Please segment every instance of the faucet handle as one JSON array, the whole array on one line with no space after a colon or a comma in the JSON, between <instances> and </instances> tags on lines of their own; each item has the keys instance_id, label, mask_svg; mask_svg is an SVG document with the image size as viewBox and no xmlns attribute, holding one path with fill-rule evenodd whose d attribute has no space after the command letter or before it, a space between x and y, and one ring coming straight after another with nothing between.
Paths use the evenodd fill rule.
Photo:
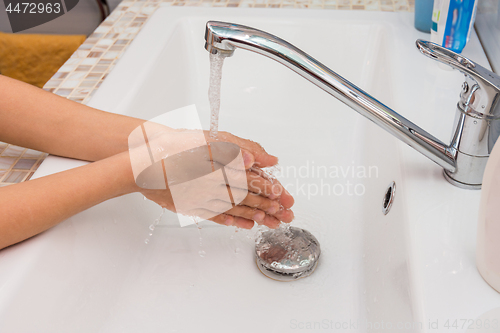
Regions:
<instances>
[{"instance_id":1,"label":"faucet handle","mask_svg":"<svg viewBox=\"0 0 500 333\"><path fill-rule=\"evenodd\" d=\"M467 76L468 75L477 82L494 90L498 93L500 92L500 76L481 66L469 59L463 56L434 43L418 39L416 45L420 52L428 57L437 61L448 65L458 70Z\"/></svg>"},{"instance_id":2,"label":"faucet handle","mask_svg":"<svg viewBox=\"0 0 500 333\"><path fill-rule=\"evenodd\" d=\"M459 105L467 114L472 115L478 119L484 119L489 122L496 120L500 120L500 76L459 54L431 42L418 39L415 44L421 53L435 60L457 69L465 75L465 81L462 86L462 90L460 97ZM495 121L495 138L492 142L494 143L500 134L500 122Z\"/></svg>"}]
</instances>

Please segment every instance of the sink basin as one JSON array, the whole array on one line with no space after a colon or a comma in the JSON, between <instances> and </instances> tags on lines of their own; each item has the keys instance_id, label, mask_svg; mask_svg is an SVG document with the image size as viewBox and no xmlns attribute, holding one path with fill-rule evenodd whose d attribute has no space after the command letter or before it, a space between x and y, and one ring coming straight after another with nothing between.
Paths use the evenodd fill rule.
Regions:
<instances>
[{"instance_id":1,"label":"sink basin","mask_svg":"<svg viewBox=\"0 0 500 333\"><path fill-rule=\"evenodd\" d=\"M461 190L445 182L442 169L299 76L274 61L240 49L224 63L219 129L259 142L271 153L280 157L280 180L296 198L294 226L307 229L321 242L322 256L313 275L288 284L263 277L254 261L254 230L246 231L207 222L180 228L176 214L165 212L153 233L148 227L163 213L160 207L136 194L110 200L72 217L51 230L0 252L0 332L278 332L343 329L358 332L406 330L411 332L446 331L445 322L461 318L474 319L500 305L500 295L487 286L476 270L474 259L476 221L480 191ZM418 53L413 42L430 37L413 29L413 13L191 8L163 7L153 15L90 102L92 107L146 119L195 103L203 128L209 127L208 89L209 57L204 48L204 24L209 20L230 21L268 31L294 44L443 141L448 142L463 74L442 69ZM35 178L74 167L85 162L49 156L39 169ZM484 66L488 64L475 33L463 54ZM396 184L395 202L387 215L381 212L387 189L393 180Z\"/></svg>"}]
</instances>

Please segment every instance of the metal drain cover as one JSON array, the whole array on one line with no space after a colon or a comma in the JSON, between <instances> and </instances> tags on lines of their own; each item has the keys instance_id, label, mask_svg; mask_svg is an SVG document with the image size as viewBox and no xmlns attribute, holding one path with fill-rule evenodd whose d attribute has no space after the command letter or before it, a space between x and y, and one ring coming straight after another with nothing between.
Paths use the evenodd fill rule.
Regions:
<instances>
[{"instance_id":1,"label":"metal drain cover","mask_svg":"<svg viewBox=\"0 0 500 333\"><path fill-rule=\"evenodd\" d=\"M309 232L303 229L288 226L273 230L263 232L257 239L255 248L256 260L257 265L262 273L269 278L280 281L291 281L306 277L313 273L317 265L321 252L320 245L317 239Z\"/></svg>"}]
</instances>

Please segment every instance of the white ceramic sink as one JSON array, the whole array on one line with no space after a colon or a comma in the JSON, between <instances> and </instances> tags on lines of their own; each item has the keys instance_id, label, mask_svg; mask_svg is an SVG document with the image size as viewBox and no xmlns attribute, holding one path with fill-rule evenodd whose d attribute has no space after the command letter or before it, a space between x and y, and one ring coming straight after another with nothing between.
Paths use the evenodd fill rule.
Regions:
<instances>
[{"instance_id":1,"label":"white ceramic sink","mask_svg":"<svg viewBox=\"0 0 500 333\"><path fill-rule=\"evenodd\" d=\"M0 332L287 332L342 329L353 332L382 331L448 331L444 321L462 318L473 319L500 305L500 295L487 286L475 269L474 254L476 219L480 192L457 189L444 180L441 168L401 143L323 91L272 60L240 49L224 63L220 129L260 142L268 151L278 156L284 171L280 180L295 197L296 226L306 228L320 240L323 255L313 276L285 284L265 278L254 263L254 231L245 232L203 221L200 233L195 226L180 228L175 215L167 212L151 237L149 227L162 211L158 206L136 194L114 199L78 214L45 233L0 252ZM437 64L419 54L413 43L419 38L430 38L414 29L412 13L184 8L165 7L156 11L89 104L93 107L146 119L195 103L203 126L208 129L209 117L207 100L209 61L204 47L204 27L207 20L231 21L264 30L291 42L439 138L448 143L463 75L440 69ZM50 156L39 168L38 177L84 163ZM463 53L483 66L488 64L475 34ZM387 187L394 180L397 186L395 202L388 215L382 214L382 203ZM438 328L428 326L438 320Z\"/></svg>"}]
</instances>

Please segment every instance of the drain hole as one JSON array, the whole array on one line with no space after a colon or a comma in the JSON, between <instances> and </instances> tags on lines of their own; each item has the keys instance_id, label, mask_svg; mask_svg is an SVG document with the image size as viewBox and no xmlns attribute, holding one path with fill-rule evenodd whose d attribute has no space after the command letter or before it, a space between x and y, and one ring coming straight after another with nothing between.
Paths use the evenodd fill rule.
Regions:
<instances>
[{"instance_id":1,"label":"drain hole","mask_svg":"<svg viewBox=\"0 0 500 333\"><path fill-rule=\"evenodd\" d=\"M386 215L388 214L392 206L395 196L396 185L394 181L389 185L387 189L383 199L383 203L382 212Z\"/></svg>"},{"instance_id":2,"label":"drain hole","mask_svg":"<svg viewBox=\"0 0 500 333\"><path fill-rule=\"evenodd\" d=\"M392 190L389 188L387 191L385 196L383 208L386 209L389 205L390 201L392 197Z\"/></svg>"}]
</instances>

